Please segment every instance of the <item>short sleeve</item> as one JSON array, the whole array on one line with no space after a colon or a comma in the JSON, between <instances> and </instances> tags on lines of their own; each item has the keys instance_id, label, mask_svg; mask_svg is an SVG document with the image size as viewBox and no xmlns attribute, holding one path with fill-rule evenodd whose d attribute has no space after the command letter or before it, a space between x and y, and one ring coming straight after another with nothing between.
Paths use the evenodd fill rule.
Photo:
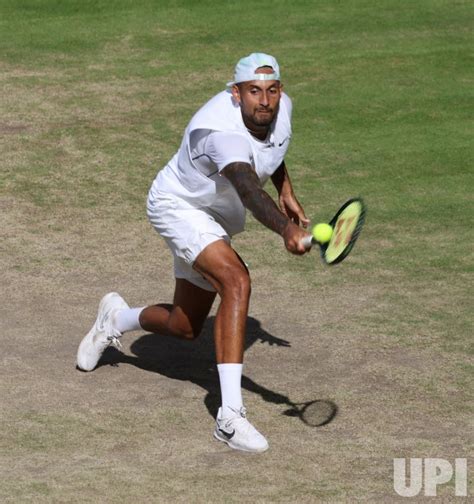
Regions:
<instances>
[{"instance_id":1,"label":"short sleeve","mask_svg":"<svg viewBox=\"0 0 474 504\"><path fill-rule=\"evenodd\" d=\"M226 132L214 131L209 136L206 143L205 153L215 164L219 172L229 164L235 162L241 162L251 164L252 160L252 151L249 139L242 134L234 132Z\"/></svg>"},{"instance_id":2,"label":"short sleeve","mask_svg":"<svg viewBox=\"0 0 474 504\"><path fill-rule=\"evenodd\" d=\"M292 107L292 101L290 97L284 93L283 92L281 100L283 101L287 110L288 116L289 121L291 122L292 114L293 105Z\"/></svg>"}]
</instances>

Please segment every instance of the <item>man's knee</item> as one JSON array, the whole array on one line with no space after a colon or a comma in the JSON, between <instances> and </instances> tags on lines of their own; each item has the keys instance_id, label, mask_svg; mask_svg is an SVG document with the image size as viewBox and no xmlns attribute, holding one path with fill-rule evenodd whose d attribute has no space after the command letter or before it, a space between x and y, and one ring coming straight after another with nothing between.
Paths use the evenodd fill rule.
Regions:
<instances>
[{"instance_id":1,"label":"man's knee","mask_svg":"<svg viewBox=\"0 0 474 504\"><path fill-rule=\"evenodd\" d=\"M248 299L251 291L251 284L249 274L245 265L242 260L234 250L222 239L212 243L205 248L197 258L194 264L194 269L203 275L214 287L221 297L226 296L230 296L237 299Z\"/></svg>"},{"instance_id":2,"label":"man's knee","mask_svg":"<svg viewBox=\"0 0 474 504\"><path fill-rule=\"evenodd\" d=\"M192 341L198 338L201 332L202 331L196 331L191 328L190 329L183 331L181 331L179 335L180 337L189 341Z\"/></svg>"},{"instance_id":3,"label":"man's knee","mask_svg":"<svg viewBox=\"0 0 474 504\"><path fill-rule=\"evenodd\" d=\"M233 297L233 298L245 300L249 298L251 293L251 282L249 274L242 266L238 268L232 268L227 271L222 281L222 295L228 295Z\"/></svg>"},{"instance_id":4,"label":"man's knee","mask_svg":"<svg viewBox=\"0 0 474 504\"><path fill-rule=\"evenodd\" d=\"M180 327L174 326L170 324L169 328L168 328L171 334L176 337L190 341L197 339L201 333L201 328L185 327L184 326Z\"/></svg>"},{"instance_id":5,"label":"man's knee","mask_svg":"<svg viewBox=\"0 0 474 504\"><path fill-rule=\"evenodd\" d=\"M168 321L168 331L171 335L182 339L193 340L197 338L201 333L203 325L200 320L193 320L180 309L175 307Z\"/></svg>"},{"instance_id":6,"label":"man's knee","mask_svg":"<svg viewBox=\"0 0 474 504\"><path fill-rule=\"evenodd\" d=\"M202 324L191 321L187 317L180 314L180 316L171 317L168 323L168 329L172 335L178 337L182 339L190 340L194 340L199 337L202 331Z\"/></svg>"}]
</instances>

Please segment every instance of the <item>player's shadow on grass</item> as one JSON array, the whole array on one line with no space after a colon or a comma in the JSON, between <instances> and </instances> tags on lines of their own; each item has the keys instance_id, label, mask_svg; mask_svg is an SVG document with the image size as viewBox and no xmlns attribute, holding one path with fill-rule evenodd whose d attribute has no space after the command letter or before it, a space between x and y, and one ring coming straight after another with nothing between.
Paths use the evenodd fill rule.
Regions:
<instances>
[{"instance_id":1,"label":"player's shadow on grass","mask_svg":"<svg viewBox=\"0 0 474 504\"><path fill-rule=\"evenodd\" d=\"M220 402L220 392L218 375L216 366L213 333L214 317L209 317L206 322L201 335L195 341L186 341L157 334L147 334L140 337L132 343L130 348L133 356L126 355L112 347L107 348L98 366L108 365L130 364L147 371L154 372L176 380L189 381L198 385L207 391L204 402L210 414L215 418ZM297 410L289 397L258 384L243 374L242 379L242 388L261 396L263 400L276 404L289 405L293 408L282 413L288 416L298 416ZM263 329L259 321L249 316L247 323L245 350L257 343L287 347L291 346L288 341L275 337ZM336 409L334 404L334 413L325 423L331 421L335 414Z\"/></svg>"}]
</instances>

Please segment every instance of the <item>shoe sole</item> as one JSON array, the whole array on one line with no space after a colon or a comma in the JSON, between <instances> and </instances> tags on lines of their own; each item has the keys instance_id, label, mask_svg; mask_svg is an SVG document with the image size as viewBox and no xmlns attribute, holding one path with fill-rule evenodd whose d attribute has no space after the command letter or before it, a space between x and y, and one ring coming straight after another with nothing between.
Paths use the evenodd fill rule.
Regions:
<instances>
[{"instance_id":1,"label":"shoe sole","mask_svg":"<svg viewBox=\"0 0 474 504\"><path fill-rule=\"evenodd\" d=\"M248 449L236 446L229 440L225 438L219 436L219 435L215 430L213 434L216 440L226 443L231 449L247 452L258 453L262 453L266 451L269 447L268 443L265 447L257 449Z\"/></svg>"}]
</instances>

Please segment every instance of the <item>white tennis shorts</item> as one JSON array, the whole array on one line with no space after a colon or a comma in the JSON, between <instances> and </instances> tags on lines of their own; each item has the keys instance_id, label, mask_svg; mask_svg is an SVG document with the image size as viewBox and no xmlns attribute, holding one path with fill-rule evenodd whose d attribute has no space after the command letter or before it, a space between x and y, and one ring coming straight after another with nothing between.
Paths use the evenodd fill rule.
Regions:
<instances>
[{"instance_id":1,"label":"white tennis shorts","mask_svg":"<svg viewBox=\"0 0 474 504\"><path fill-rule=\"evenodd\" d=\"M176 278L183 278L195 285L208 291L215 292L214 287L192 267L198 255L210 244L222 238L230 244L230 237L222 226L212 216L201 209L194 207L182 199L166 193L159 193L156 198L148 198L147 205L147 215L155 230L164 238L174 257L174 273Z\"/></svg>"}]
</instances>

